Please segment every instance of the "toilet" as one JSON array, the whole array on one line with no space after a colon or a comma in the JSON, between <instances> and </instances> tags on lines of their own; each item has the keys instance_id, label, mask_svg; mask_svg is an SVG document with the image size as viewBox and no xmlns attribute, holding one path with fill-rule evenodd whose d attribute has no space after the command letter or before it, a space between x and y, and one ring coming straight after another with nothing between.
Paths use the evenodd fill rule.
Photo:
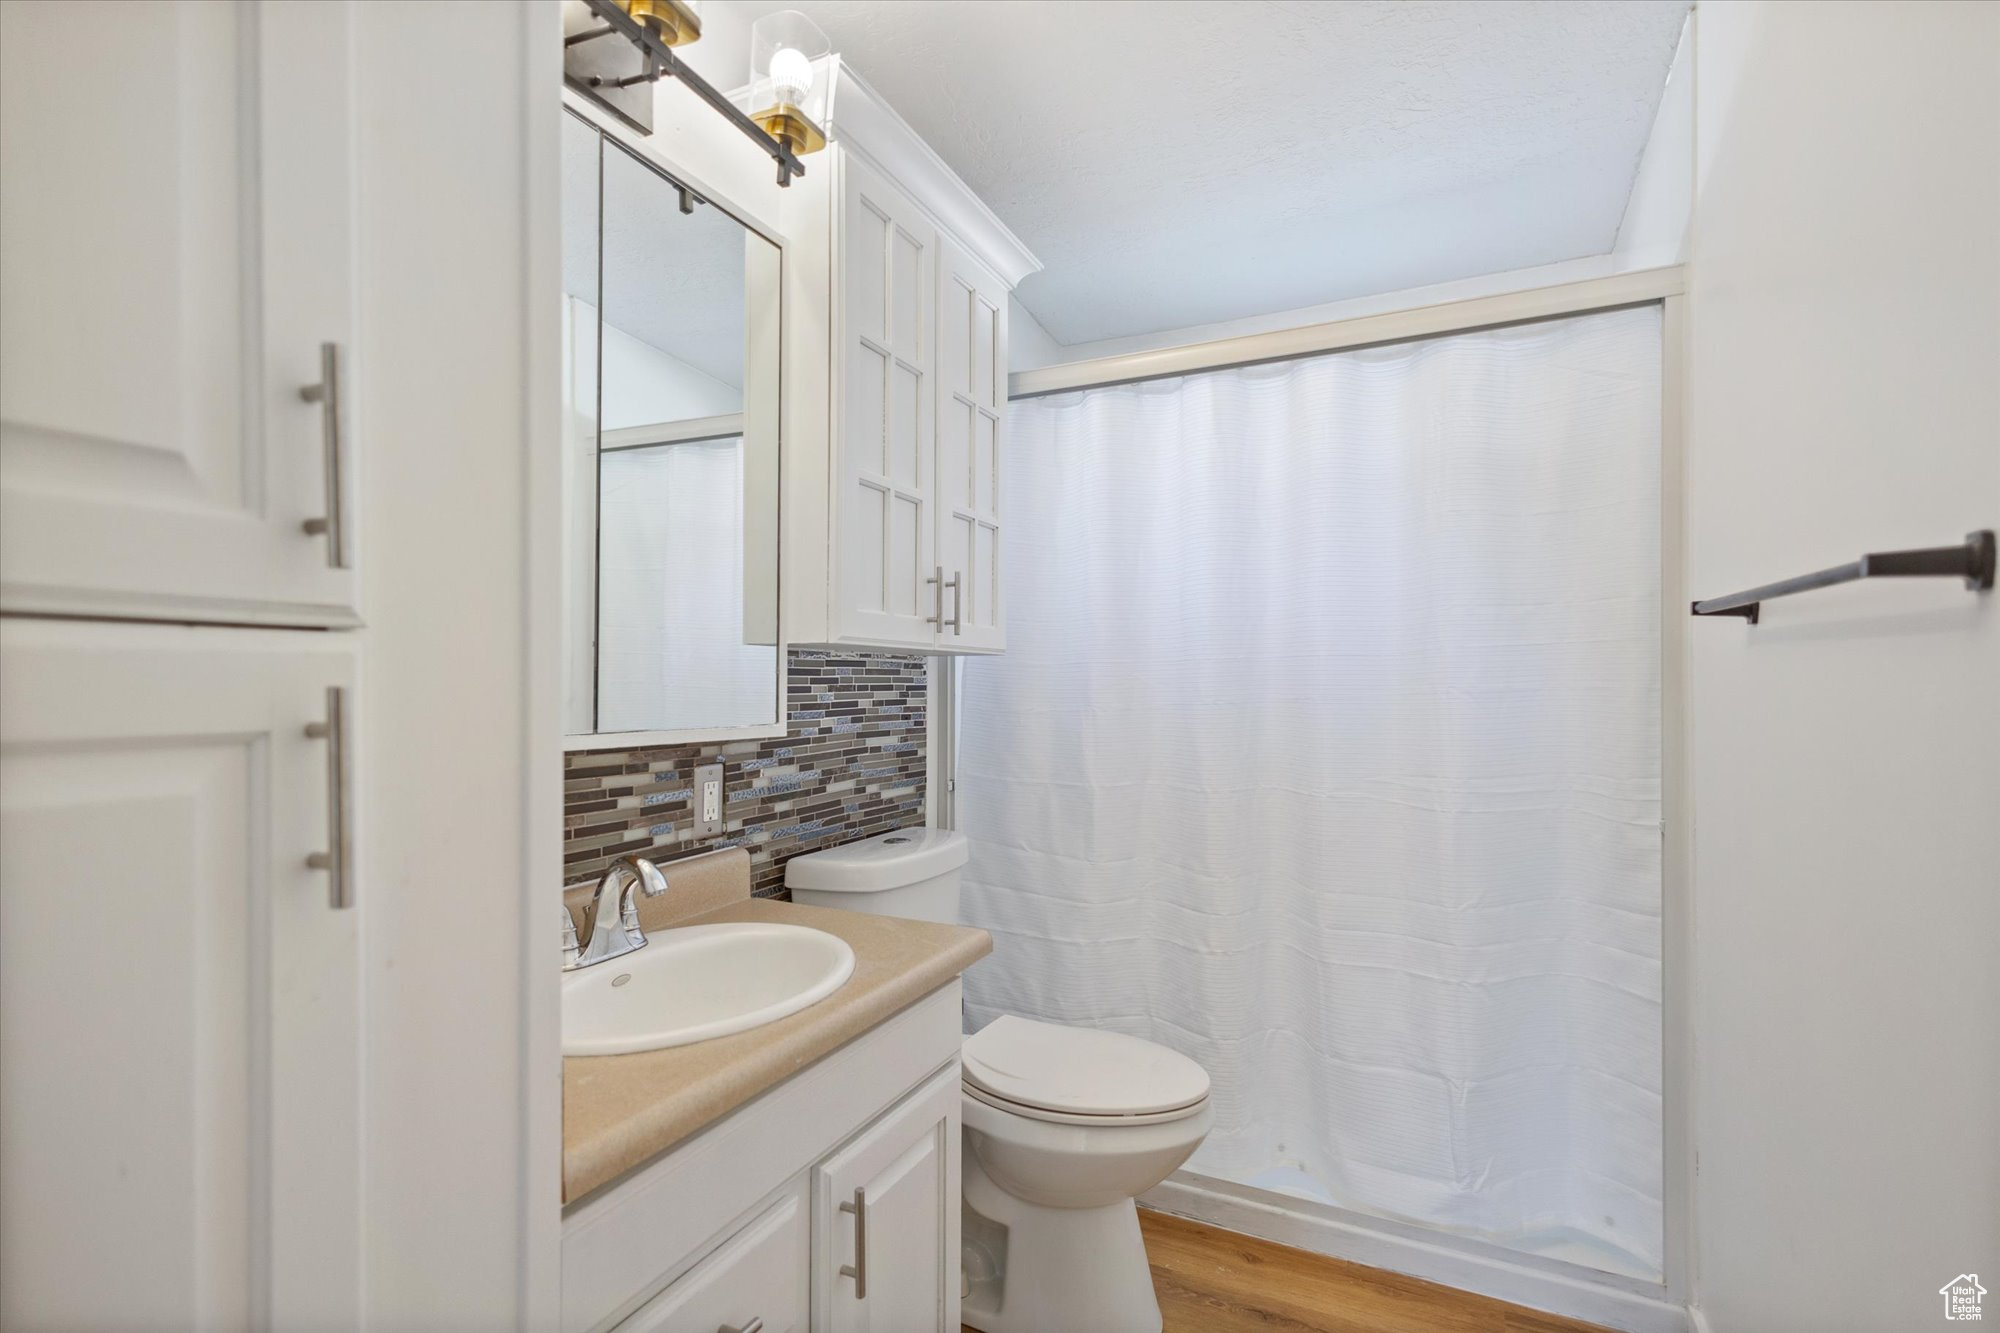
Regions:
<instances>
[{"instance_id":1,"label":"toilet","mask_svg":"<svg viewBox=\"0 0 2000 1333\"><path fill-rule=\"evenodd\" d=\"M1135 1197L1161 1182L1193 1153L1212 1125L1208 1074L1194 1061L1155 1043L1113 1032L1002 1016L963 1041L962 1187L963 1323L986 1333L1157 1333L1163 1326L1136 1217ZM956 924L961 872L968 859L967 840L958 832L913 827L794 858L787 865L787 884L796 903Z\"/></svg>"}]
</instances>

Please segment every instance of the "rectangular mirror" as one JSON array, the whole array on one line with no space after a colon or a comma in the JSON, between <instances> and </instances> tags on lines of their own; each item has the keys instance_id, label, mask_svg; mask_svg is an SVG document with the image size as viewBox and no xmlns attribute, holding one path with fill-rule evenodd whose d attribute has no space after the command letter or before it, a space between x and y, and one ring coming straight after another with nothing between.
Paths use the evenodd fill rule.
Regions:
<instances>
[{"instance_id":1,"label":"rectangular mirror","mask_svg":"<svg viewBox=\"0 0 2000 1333\"><path fill-rule=\"evenodd\" d=\"M565 503L565 707L570 746L641 744L775 734L782 730L782 653L778 638L778 488L780 364L780 246L573 112L565 116L563 151Z\"/></svg>"}]
</instances>

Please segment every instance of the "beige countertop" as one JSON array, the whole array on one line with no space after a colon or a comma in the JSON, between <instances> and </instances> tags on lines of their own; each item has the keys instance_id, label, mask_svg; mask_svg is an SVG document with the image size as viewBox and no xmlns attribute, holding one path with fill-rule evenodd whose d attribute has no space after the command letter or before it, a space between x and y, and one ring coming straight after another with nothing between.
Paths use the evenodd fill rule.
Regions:
<instances>
[{"instance_id":1,"label":"beige countertop","mask_svg":"<svg viewBox=\"0 0 2000 1333\"><path fill-rule=\"evenodd\" d=\"M674 920L674 926L735 922L776 922L814 927L844 939L856 955L853 975L834 994L798 1013L750 1031L679 1047L624 1055L564 1059L563 1201L569 1205L643 1164L945 984L992 950L992 938L983 930L744 897ZM680 862L662 866L672 882ZM741 894L749 892L745 858ZM733 883L714 896L733 896Z\"/></svg>"}]
</instances>

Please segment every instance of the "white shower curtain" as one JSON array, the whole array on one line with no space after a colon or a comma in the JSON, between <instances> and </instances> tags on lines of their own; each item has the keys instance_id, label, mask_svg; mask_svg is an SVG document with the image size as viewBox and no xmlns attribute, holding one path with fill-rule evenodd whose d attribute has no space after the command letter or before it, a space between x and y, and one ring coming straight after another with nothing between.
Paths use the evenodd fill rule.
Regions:
<instances>
[{"instance_id":1,"label":"white shower curtain","mask_svg":"<svg viewBox=\"0 0 2000 1333\"><path fill-rule=\"evenodd\" d=\"M1658 1274L1661 1261L1659 510L1660 316L1650 307L1016 403L1003 493L1009 538L1008 654L965 665L957 817L973 841L964 912L995 935L995 956L966 978L973 1024L1005 1012L1132 1032L1188 1053L1212 1073L1216 1125L1189 1170L1627 1272Z\"/></svg>"},{"instance_id":2,"label":"white shower curtain","mask_svg":"<svg viewBox=\"0 0 2000 1333\"><path fill-rule=\"evenodd\" d=\"M600 461L598 531L596 732L759 724L772 719L778 656L770 644L747 643L744 628L743 448L740 436L606 451Z\"/></svg>"}]
</instances>

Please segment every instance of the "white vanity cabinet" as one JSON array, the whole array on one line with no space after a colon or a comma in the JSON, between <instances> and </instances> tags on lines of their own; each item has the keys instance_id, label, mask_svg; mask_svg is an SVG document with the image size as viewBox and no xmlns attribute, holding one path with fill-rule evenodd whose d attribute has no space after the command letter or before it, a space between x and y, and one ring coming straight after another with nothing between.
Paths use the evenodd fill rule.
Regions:
<instances>
[{"instance_id":1,"label":"white vanity cabinet","mask_svg":"<svg viewBox=\"0 0 2000 1333\"><path fill-rule=\"evenodd\" d=\"M616 1329L623 1333L806 1333L807 1329L843 1333L955 1333L959 1326L961 984L954 980L624 1178L569 1208L564 1219L562 1278L563 1333Z\"/></svg>"},{"instance_id":2,"label":"white vanity cabinet","mask_svg":"<svg viewBox=\"0 0 2000 1333\"><path fill-rule=\"evenodd\" d=\"M706 1333L804 1333L808 1328L812 1276L808 1192L804 1176L789 1182L774 1199L681 1277L617 1326L619 1333L679 1333L696 1330Z\"/></svg>"},{"instance_id":3,"label":"white vanity cabinet","mask_svg":"<svg viewBox=\"0 0 2000 1333\"><path fill-rule=\"evenodd\" d=\"M878 96L833 57L829 65L829 142L783 199L788 254L785 602L792 642L939 653L995 653L1005 649L1000 472L1004 464L1008 292L1040 264Z\"/></svg>"},{"instance_id":4,"label":"white vanity cabinet","mask_svg":"<svg viewBox=\"0 0 2000 1333\"><path fill-rule=\"evenodd\" d=\"M0 4L0 116L10 127L0 159L0 259L6 296L0 307L0 554L0 609L187 621L348 626L357 622L356 529L344 505L353 474L351 395L343 390L354 350L356 45L353 4L166 2L118 7L49 3ZM118 71L115 90L79 97L76 70L84 52L91 66ZM316 402L300 391L328 385Z\"/></svg>"},{"instance_id":5,"label":"white vanity cabinet","mask_svg":"<svg viewBox=\"0 0 2000 1333\"><path fill-rule=\"evenodd\" d=\"M815 1239L812 1272L815 1327L839 1333L886 1333L955 1325L958 1294L960 1070L955 1062L814 1169Z\"/></svg>"}]
</instances>

